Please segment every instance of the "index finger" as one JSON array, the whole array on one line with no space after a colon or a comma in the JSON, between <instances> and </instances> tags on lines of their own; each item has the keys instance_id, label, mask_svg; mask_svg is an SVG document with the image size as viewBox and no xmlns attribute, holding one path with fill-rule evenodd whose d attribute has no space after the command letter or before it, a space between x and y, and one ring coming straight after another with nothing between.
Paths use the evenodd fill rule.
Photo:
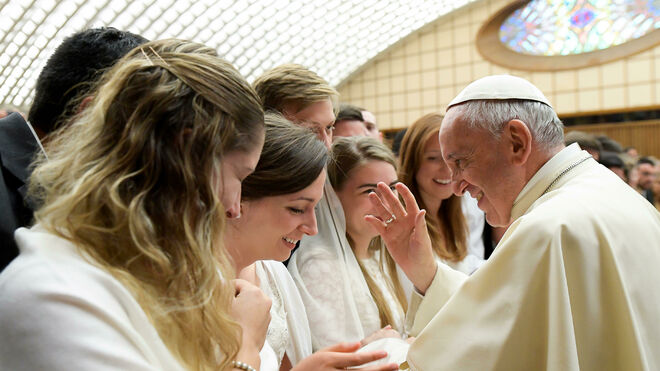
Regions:
<instances>
[{"instance_id":1,"label":"index finger","mask_svg":"<svg viewBox=\"0 0 660 371\"><path fill-rule=\"evenodd\" d=\"M355 353L335 353L335 361L333 366L343 368L363 365L364 364L387 357L387 352L380 350L365 352Z\"/></svg>"},{"instance_id":2,"label":"index finger","mask_svg":"<svg viewBox=\"0 0 660 371\"><path fill-rule=\"evenodd\" d=\"M420 211L419 207L412 193L404 183L398 182L395 186L399 194L402 197L405 204L406 210L408 214L417 215Z\"/></svg>"},{"instance_id":3,"label":"index finger","mask_svg":"<svg viewBox=\"0 0 660 371\"><path fill-rule=\"evenodd\" d=\"M394 193L386 183L382 182L377 183L377 187L381 194L384 202L387 204L392 212L397 218L401 217L405 217L406 211L398 197ZM396 185L401 184L400 182Z\"/></svg>"}]
</instances>

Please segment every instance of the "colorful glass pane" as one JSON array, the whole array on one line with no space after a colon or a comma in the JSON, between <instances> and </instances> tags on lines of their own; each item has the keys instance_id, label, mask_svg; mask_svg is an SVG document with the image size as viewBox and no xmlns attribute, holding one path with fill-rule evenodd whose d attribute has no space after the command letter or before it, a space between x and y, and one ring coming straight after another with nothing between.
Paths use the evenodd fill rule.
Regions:
<instances>
[{"instance_id":1,"label":"colorful glass pane","mask_svg":"<svg viewBox=\"0 0 660 371\"><path fill-rule=\"evenodd\" d=\"M548 56L576 54L605 49L641 37L654 30L660 28L660 0L532 0L528 4L512 13L500 26L499 36L502 43L507 47L519 53Z\"/></svg>"}]
</instances>

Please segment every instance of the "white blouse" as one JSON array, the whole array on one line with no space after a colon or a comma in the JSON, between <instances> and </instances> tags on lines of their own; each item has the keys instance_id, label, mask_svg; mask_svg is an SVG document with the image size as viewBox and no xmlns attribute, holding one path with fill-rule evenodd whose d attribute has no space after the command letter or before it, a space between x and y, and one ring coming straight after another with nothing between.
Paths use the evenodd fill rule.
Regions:
<instances>
[{"instance_id":1,"label":"white blouse","mask_svg":"<svg viewBox=\"0 0 660 371\"><path fill-rule=\"evenodd\" d=\"M256 273L260 281L260 286L264 293L272 299L271 318L267 334L267 342L273 349L277 357L278 369L285 353L286 353L293 367L312 352L311 335L303 302L291 277L285 266L279 261L256 261L255 266Z\"/></svg>"}]
</instances>

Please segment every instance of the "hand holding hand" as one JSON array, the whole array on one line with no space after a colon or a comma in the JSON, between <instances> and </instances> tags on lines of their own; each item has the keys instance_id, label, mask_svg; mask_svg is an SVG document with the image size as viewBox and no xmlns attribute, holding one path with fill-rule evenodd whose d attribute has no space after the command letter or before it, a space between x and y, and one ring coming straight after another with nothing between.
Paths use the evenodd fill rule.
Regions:
<instances>
[{"instance_id":1,"label":"hand holding hand","mask_svg":"<svg viewBox=\"0 0 660 371\"><path fill-rule=\"evenodd\" d=\"M369 197L376 211L373 215L364 217L379 233L393 258L406 274L418 291L424 294L434 278L437 268L425 220L425 210L420 210L414 197L408 188L403 183L397 183L395 187L405 203L405 207L387 185L381 182L377 186L379 194L371 193Z\"/></svg>"},{"instance_id":2,"label":"hand holding hand","mask_svg":"<svg viewBox=\"0 0 660 371\"><path fill-rule=\"evenodd\" d=\"M384 351L376 351L355 353L361 347L359 342L353 343L340 343L324 349L320 350L304 359L295 366L291 371L321 371L344 370L348 368L358 367L364 364L386 357L387 353ZM398 365L394 363L359 368L361 371L377 371L398 370Z\"/></svg>"}]
</instances>

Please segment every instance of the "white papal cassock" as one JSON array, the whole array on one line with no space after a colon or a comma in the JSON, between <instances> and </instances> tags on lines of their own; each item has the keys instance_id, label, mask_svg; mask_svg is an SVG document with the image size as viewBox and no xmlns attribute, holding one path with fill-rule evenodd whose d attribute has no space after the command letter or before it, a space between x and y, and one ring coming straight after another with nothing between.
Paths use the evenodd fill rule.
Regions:
<instances>
[{"instance_id":1,"label":"white papal cassock","mask_svg":"<svg viewBox=\"0 0 660 371\"><path fill-rule=\"evenodd\" d=\"M408 317L414 318L413 335L420 334L408 353L408 365L415 370L660 370L660 214L647 201L610 171L597 163L575 144L559 152L535 174L518 196L512 210L513 222L488 262L467 279L441 265L424 298L415 298Z\"/></svg>"}]
</instances>

